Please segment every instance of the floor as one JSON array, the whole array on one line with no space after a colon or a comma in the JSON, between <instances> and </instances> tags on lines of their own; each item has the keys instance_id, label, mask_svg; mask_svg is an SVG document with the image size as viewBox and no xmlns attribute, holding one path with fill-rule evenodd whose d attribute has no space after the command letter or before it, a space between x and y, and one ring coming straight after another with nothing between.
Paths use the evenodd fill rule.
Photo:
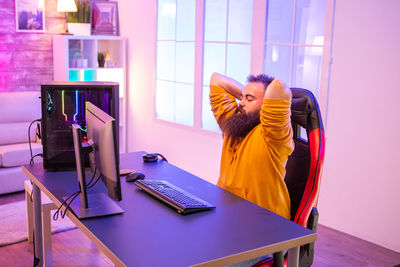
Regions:
<instances>
[{"instance_id":1,"label":"floor","mask_svg":"<svg viewBox=\"0 0 400 267\"><path fill-rule=\"evenodd\" d=\"M332 266L348 267L352 266L357 267L361 266L386 267L400 267L400 253L395 252L344 233L335 230L319 224L317 231L318 235L315 247L314 261L313 266L320 267L328 267ZM54 234L52 238L53 246L53 266L112 266L110 260L83 234L77 229ZM0 247L0 266L32 266L33 260L33 253L32 244L27 241L7 246ZM0 196L0 205L20 200L24 200L24 192Z\"/></svg>"}]
</instances>

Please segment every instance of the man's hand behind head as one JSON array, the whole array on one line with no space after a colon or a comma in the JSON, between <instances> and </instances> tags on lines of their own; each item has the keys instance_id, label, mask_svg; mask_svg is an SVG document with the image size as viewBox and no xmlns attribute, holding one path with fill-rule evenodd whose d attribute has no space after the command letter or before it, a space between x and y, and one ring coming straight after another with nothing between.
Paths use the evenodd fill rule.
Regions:
<instances>
[{"instance_id":1,"label":"man's hand behind head","mask_svg":"<svg viewBox=\"0 0 400 267\"><path fill-rule=\"evenodd\" d=\"M269 99L285 99L291 102L292 96L290 89L285 85L287 84L282 83L279 79L275 78L268 86L265 92L264 98Z\"/></svg>"},{"instance_id":2,"label":"man's hand behind head","mask_svg":"<svg viewBox=\"0 0 400 267\"><path fill-rule=\"evenodd\" d=\"M240 83L237 81L233 79L218 73L213 73L211 77L210 84L211 85L219 86L223 88L225 91L233 96L238 99L241 99L241 93L244 86Z\"/></svg>"}]
</instances>

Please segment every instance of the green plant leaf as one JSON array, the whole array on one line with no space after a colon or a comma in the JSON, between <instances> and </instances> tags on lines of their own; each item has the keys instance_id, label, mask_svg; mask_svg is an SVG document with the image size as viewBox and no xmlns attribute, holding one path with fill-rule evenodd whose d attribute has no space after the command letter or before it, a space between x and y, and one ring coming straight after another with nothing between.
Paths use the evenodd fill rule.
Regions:
<instances>
[{"instance_id":1,"label":"green plant leaf","mask_svg":"<svg viewBox=\"0 0 400 267\"><path fill-rule=\"evenodd\" d=\"M90 0L75 0L77 8L77 12L68 12L68 17L67 21L71 23L90 23L90 21L91 5Z\"/></svg>"}]
</instances>

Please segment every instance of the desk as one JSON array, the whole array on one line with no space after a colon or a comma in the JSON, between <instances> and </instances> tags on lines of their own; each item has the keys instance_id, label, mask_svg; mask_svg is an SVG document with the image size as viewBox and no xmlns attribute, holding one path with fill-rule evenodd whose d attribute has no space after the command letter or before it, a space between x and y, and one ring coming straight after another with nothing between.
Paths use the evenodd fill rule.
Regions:
<instances>
[{"instance_id":1,"label":"desk","mask_svg":"<svg viewBox=\"0 0 400 267\"><path fill-rule=\"evenodd\" d=\"M185 215L180 215L173 209L144 192L140 191L134 184L125 182L125 178L121 177L122 199L118 204L125 211L123 214L83 220L79 220L70 211L66 214L77 227L91 239L106 256L118 266L207 266L223 266L279 251L289 249L289 266L297 266L299 246L316 241L316 233L260 207L166 162L162 161L155 163L143 163L141 158L142 152L124 154L120 155L120 169L131 168L146 174L146 179L164 179L215 205L217 209ZM23 170L33 182L34 199L35 243L38 257L42 257L43 252L41 248L41 218L40 191L44 192L58 207L64 198L78 190L76 171L51 172L44 170L41 164L23 166ZM106 192L104 185L100 182L88 192Z\"/></svg>"}]
</instances>

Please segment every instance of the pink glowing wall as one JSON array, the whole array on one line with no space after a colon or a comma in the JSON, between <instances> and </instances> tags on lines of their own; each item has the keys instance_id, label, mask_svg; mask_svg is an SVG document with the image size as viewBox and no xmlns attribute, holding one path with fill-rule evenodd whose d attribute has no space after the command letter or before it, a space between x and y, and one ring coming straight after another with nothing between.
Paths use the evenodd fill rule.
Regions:
<instances>
[{"instance_id":1,"label":"pink glowing wall","mask_svg":"<svg viewBox=\"0 0 400 267\"><path fill-rule=\"evenodd\" d=\"M52 56L52 47L51 38L53 34L63 30L63 15L56 12L56 5L57 1L47 0L45 7L45 33L36 33L16 32L15 19L15 9L14 5L15 1L7 0L0 0L0 92L7 91L17 91L40 90L40 84L46 81L52 80L53 71L52 70L53 61Z\"/></svg>"},{"instance_id":2,"label":"pink glowing wall","mask_svg":"<svg viewBox=\"0 0 400 267\"><path fill-rule=\"evenodd\" d=\"M400 128L399 106L400 92L399 88L400 82L399 68L400 56L399 48L400 34L400 22L398 12L400 8L400 1L392 0L382 1L366 0L353 0L349 1L336 1L336 9L333 42L333 58L328 107L326 161L319 204L321 214L320 219L321 223L400 252L400 217L399 200L400 176L399 172Z\"/></svg>"},{"instance_id":3,"label":"pink glowing wall","mask_svg":"<svg viewBox=\"0 0 400 267\"><path fill-rule=\"evenodd\" d=\"M319 203L320 223L400 252L400 216L398 191L400 187L400 183L397 165L398 161L400 122L397 109L400 96L398 66L400 55L398 48L400 30L397 12L400 8L400 2L396 0L380 1L366 0L352 0L348 1L337 1L336 7L333 42L333 58L329 93L326 149L326 158ZM161 122L154 118L155 41L156 35L156 0L142 1L125 1L119 0L121 33L128 38L129 89L128 144L130 151L137 150L157 151L166 155L171 162L212 182L216 182L218 177L221 137L217 134L193 131L189 128Z\"/></svg>"}]
</instances>

